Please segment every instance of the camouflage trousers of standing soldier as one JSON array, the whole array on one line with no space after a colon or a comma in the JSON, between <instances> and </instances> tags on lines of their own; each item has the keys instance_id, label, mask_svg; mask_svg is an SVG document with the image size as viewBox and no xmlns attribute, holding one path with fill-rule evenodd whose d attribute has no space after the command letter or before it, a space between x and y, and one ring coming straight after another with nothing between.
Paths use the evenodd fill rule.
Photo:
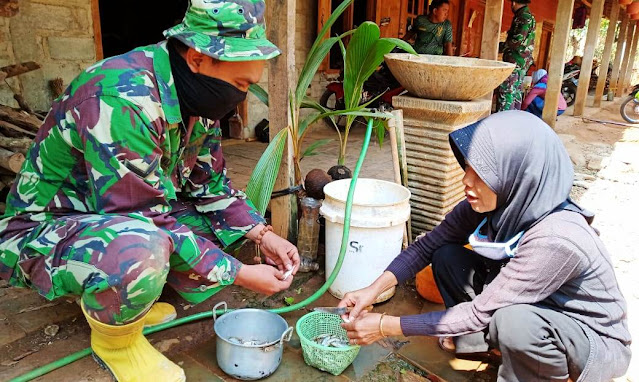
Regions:
<instances>
[{"instance_id":1,"label":"camouflage trousers of standing soldier","mask_svg":"<svg viewBox=\"0 0 639 382\"><path fill-rule=\"evenodd\" d=\"M173 244L168 234L149 223L121 215L99 215L83 214L66 216L41 223L37 239L25 246L21 252L20 268L28 278L30 286L49 299L72 295L80 296L88 313L101 322L109 324L121 324L133 321L147 311L160 295L166 283L179 292L191 293L198 288L209 297L222 289L224 285L211 285L204 275L195 274L190 264L186 264L178 255L172 255ZM171 214L181 223L190 227L194 233L215 243L219 248L219 242L210 228L212 225L206 216L198 213L192 205L183 203ZM44 256L38 250L38 241L44 246L55 245L52 255ZM211 267L221 265L214 262Z\"/></svg>"},{"instance_id":2,"label":"camouflage trousers of standing soldier","mask_svg":"<svg viewBox=\"0 0 639 382\"><path fill-rule=\"evenodd\" d=\"M523 69L517 66L512 73L497 89L497 111L514 110L520 110L523 99L523 83L526 71Z\"/></svg>"}]
</instances>

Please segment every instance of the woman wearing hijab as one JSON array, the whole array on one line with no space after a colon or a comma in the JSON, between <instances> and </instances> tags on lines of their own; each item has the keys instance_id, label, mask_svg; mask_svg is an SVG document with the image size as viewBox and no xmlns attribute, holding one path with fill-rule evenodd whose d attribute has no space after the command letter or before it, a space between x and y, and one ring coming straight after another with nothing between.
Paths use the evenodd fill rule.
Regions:
<instances>
[{"instance_id":1,"label":"woman wearing hijab","mask_svg":"<svg viewBox=\"0 0 639 382\"><path fill-rule=\"evenodd\" d=\"M533 86L523 101L521 110L524 110L535 115L541 119L545 102L545 98L547 87L547 83L548 75L546 69L539 69L533 73L532 78ZM567 107L567 103L561 94L559 94L558 109L557 116L562 115Z\"/></svg>"},{"instance_id":2,"label":"woman wearing hijab","mask_svg":"<svg viewBox=\"0 0 639 382\"><path fill-rule=\"evenodd\" d=\"M339 306L354 307L343 325L352 343L366 345L391 335L453 337L458 358L485 359L492 355L501 358L498 381L536 381L541 380L606 381L624 374L630 362L630 336L627 326L625 302L616 280L610 257L596 231L590 226L593 216L568 199L574 175L570 159L560 140L550 127L541 120L521 111L505 111L449 134L450 143L456 157L466 173L463 179L467 199L458 204L434 230L415 242L395 258L384 273L369 287L346 294ZM447 310L399 317L369 313L363 309L385 290L412 277L431 263L436 281L445 303ZM468 243L472 250L463 247Z\"/></svg>"}]
</instances>

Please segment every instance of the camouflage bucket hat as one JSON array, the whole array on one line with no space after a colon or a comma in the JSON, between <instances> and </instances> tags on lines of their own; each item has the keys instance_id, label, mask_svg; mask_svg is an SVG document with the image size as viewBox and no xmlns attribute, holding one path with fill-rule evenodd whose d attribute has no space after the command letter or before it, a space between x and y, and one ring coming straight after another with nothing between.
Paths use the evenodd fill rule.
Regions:
<instances>
[{"instance_id":1,"label":"camouflage bucket hat","mask_svg":"<svg viewBox=\"0 0 639 382\"><path fill-rule=\"evenodd\" d=\"M166 38L176 38L199 52L223 61L239 61L264 60L272 58L280 54L279 49L265 37L266 33L264 17L265 5L264 0L191 0L183 22L163 32Z\"/></svg>"}]
</instances>

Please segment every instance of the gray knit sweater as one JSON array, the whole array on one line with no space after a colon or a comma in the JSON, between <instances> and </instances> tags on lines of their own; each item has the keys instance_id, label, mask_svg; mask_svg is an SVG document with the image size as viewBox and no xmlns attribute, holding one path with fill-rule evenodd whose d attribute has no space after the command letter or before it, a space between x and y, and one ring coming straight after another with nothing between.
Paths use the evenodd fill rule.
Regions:
<instances>
[{"instance_id":1,"label":"gray knit sweater","mask_svg":"<svg viewBox=\"0 0 639 382\"><path fill-rule=\"evenodd\" d=\"M625 301L618 286L610 257L599 237L579 213L563 210L549 215L527 231L521 240L515 257L504 266L497 277L472 301L459 304L444 311L401 317L401 325L404 335L454 336L481 331L488 326L492 316L496 310L510 305L539 303L570 316L582 326L590 341L590 356L579 381L606 381L624 374L629 364L631 355L629 345L631 340L627 325ZM465 199L451 211L438 227L403 251L388 267L400 282L409 279L430 263L433 253L445 244L456 243L463 244L485 216L473 211Z\"/></svg>"}]
</instances>

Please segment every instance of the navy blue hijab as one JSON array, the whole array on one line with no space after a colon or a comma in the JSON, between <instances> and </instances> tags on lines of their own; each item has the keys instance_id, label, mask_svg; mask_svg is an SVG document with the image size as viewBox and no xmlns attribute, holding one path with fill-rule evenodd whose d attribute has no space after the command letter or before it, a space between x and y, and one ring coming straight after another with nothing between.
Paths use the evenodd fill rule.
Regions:
<instances>
[{"instance_id":1,"label":"navy blue hijab","mask_svg":"<svg viewBox=\"0 0 639 382\"><path fill-rule=\"evenodd\" d=\"M532 114L520 111L507 111L494 114L480 121L451 133L449 139L453 152L463 169L467 162L492 191L497 194L497 209L488 213L488 238L495 242L505 242L521 231L527 230L555 210L566 209L581 213L590 223L593 217L591 213L582 209L569 199L569 195L573 183L574 171L569 155L556 133L544 122Z\"/></svg>"}]
</instances>

